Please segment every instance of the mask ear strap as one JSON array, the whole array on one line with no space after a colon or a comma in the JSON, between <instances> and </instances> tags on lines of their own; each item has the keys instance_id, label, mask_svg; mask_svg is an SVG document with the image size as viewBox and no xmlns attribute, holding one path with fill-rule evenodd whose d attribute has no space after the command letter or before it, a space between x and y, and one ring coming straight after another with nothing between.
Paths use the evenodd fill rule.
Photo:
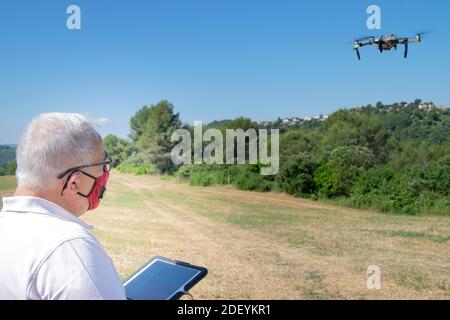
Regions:
<instances>
[{"instance_id":1,"label":"mask ear strap","mask_svg":"<svg viewBox=\"0 0 450 320\"><path fill-rule=\"evenodd\" d=\"M64 192L67 188L70 180L72 179L72 181L79 176L80 176L80 172L79 171L75 171L70 174L69 175L67 179L61 192L61 195L62 197Z\"/></svg>"}]
</instances>

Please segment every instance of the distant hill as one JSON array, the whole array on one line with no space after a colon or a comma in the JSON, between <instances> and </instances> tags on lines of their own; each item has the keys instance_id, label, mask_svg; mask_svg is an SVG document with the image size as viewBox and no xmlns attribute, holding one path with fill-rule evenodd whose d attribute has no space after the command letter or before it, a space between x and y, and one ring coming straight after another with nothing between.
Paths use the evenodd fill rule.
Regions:
<instances>
[{"instance_id":1,"label":"distant hill","mask_svg":"<svg viewBox=\"0 0 450 320\"><path fill-rule=\"evenodd\" d=\"M0 168L5 168L9 163L17 161L16 160L16 146L14 145L0 145Z\"/></svg>"},{"instance_id":2,"label":"distant hill","mask_svg":"<svg viewBox=\"0 0 450 320\"><path fill-rule=\"evenodd\" d=\"M226 129L271 128L280 130L279 151L280 167L276 177L260 175L259 167L250 165L233 167L208 165L181 167L176 175L188 179L191 185L205 186L213 184L232 184L242 190L262 191L277 190L305 198L334 200L342 204L365 209L370 208L386 212L411 215L420 214L450 214L450 109L443 106L437 107L433 102L424 102L417 99L410 103L403 102L391 104L376 103L376 105L357 106L338 110L328 115L280 118L276 120L255 122L248 118L239 118L232 120L215 121L207 125L222 130Z\"/></svg>"},{"instance_id":3,"label":"distant hill","mask_svg":"<svg viewBox=\"0 0 450 320\"><path fill-rule=\"evenodd\" d=\"M15 144L5 144L1 146L4 146L12 148L17 149L17 146L19 145Z\"/></svg>"},{"instance_id":4,"label":"distant hill","mask_svg":"<svg viewBox=\"0 0 450 320\"><path fill-rule=\"evenodd\" d=\"M437 107L433 102L423 102L419 99L411 103L403 102L385 105L380 102L375 106L370 105L352 107L345 110L366 115L370 117L378 117L389 131L402 138L422 138L428 135L434 130L434 135L439 135L443 136L449 132L449 127L450 109L444 106ZM284 118L279 118L273 121L259 121L258 124L260 128L279 128L282 132L288 129L315 129L323 127L329 115L321 115L317 116L310 116L300 117L296 116ZM222 121L214 121L209 126L226 125L233 120L224 120Z\"/></svg>"}]
</instances>

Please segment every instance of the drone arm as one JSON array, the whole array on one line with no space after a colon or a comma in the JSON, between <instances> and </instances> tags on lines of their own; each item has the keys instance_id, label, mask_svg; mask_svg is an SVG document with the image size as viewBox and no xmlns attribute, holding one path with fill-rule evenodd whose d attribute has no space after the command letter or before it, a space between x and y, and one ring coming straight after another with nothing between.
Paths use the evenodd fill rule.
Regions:
<instances>
[{"instance_id":1,"label":"drone arm","mask_svg":"<svg viewBox=\"0 0 450 320\"><path fill-rule=\"evenodd\" d=\"M359 48L357 47L356 46L355 51L356 51L358 60L361 60L360 51L359 53Z\"/></svg>"},{"instance_id":2,"label":"drone arm","mask_svg":"<svg viewBox=\"0 0 450 320\"><path fill-rule=\"evenodd\" d=\"M399 43L404 44L411 43L415 43L422 42L416 38L400 38L399 41Z\"/></svg>"},{"instance_id":3,"label":"drone arm","mask_svg":"<svg viewBox=\"0 0 450 320\"><path fill-rule=\"evenodd\" d=\"M364 42L361 42L359 45L359 47L362 47L373 44L372 42L368 41Z\"/></svg>"}]
</instances>

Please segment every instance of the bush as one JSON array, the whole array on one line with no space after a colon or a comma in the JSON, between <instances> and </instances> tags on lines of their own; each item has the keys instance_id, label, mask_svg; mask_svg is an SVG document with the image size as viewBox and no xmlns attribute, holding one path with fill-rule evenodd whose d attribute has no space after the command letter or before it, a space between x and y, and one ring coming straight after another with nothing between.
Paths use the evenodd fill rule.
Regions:
<instances>
[{"instance_id":1,"label":"bush","mask_svg":"<svg viewBox=\"0 0 450 320\"><path fill-rule=\"evenodd\" d=\"M315 172L313 179L315 184L317 193L319 197L333 197L339 195L338 191L335 186L337 186L337 177L331 168L327 163L322 163L319 167Z\"/></svg>"},{"instance_id":2,"label":"bush","mask_svg":"<svg viewBox=\"0 0 450 320\"><path fill-rule=\"evenodd\" d=\"M199 186L206 186L231 184L235 185L238 189L256 191L267 191L271 190L273 177L263 177L260 173L260 165L241 165L237 166L219 165L204 165L189 165L181 166L176 174L177 177L184 180L189 180L190 185Z\"/></svg>"},{"instance_id":3,"label":"bush","mask_svg":"<svg viewBox=\"0 0 450 320\"><path fill-rule=\"evenodd\" d=\"M450 174L450 170L444 165L434 165L424 168L414 167L407 170L402 174L394 174L393 170L387 167L381 167L369 170L360 176L352 189L351 202L354 206L361 208L376 208L386 212L414 215L422 213L436 213L440 214L449 213L448 204L449 181L446 175Z\"/></svg>"},{"instance_id":4,"label":"bush","mask_svg":"<svg viewBox=\"0 0 450 320\"><path fill-rule=\"evenodd\" d=\"M154 174L156 173L156 169L154 164L149 163L145 163L138 157L134 154L120 164L118 165L116 169L120 172L125 173L129 173L137 175L141 175Z\"/></svg>"},{"instance_id":5,"label":"bush","mask_svg":"<svg viewBox=\"0 0 450 320\"><path fill-rule=\"evenodd\" d=\"M365 170L371 167L373 163L373 154L368 148L361 146L341 146L343 147L338 147L332 151L328 164L333 172L333 186L332 188L334 196L348 196L353 185L359 175Z\"/></svg>"},{"instance_id":6,"label":"bush","mask_svg":"<svg viewBox=\"0 0 450 320\"><path fill-rule=\"evenodd\" d=\"M422 173L421 176L423 180L424 186L427 190L435 192L440 195L445 196L449 194L450 190L450 160L449 163L445 163L428 166Z\"/></svg>"},{"instance_id":7,"label":"bush","mask_svg":"<svg viewBox=\"0 0 450 320\"><path fill-rule=\"evenodd\" d=\"M269 178L264 177L260 173L260 167L257 165L244 165L239 167L236 175L233 180L233 184L239 189L243 190L258 191L264 192L272 190L272 185Z\"/></svg>"},{"instance_id":8,"label":"bush","mask_svg":"<svg viewBox=\"0 0 450 320\"><path fill-rule=\"evenodd\" d=\"M185 180L189 180L191 175L194 168L192 165L184 165L180 166L175 174L175 175L178 179Z\"/></svg>"},{"instance_id":9,"label":"bush","mask_svg":"<svg viewBox=\"0 0 450 320\"><path fill-rule=\"evenodd\" d=\"M154 165L152 164L145 164L137 166L128 165L123 163L116 167L118 171L122 173L128 173L138 175L147 175L156 174L156 170Z\"/></svg>"},{"instance_id":10,"label":"bush","mask_svg":"<svg viewBox=\"0 0 450 320\"><path fill-rule=\"evenodd\" d=\"M177 178L184 180L188 180L191 185L199 186L220 185L227 184L232 182L232 178L235 174L235 170L232 166L214 165L209 165L204 164L200 165L185 165L181 166L175 174Z\"/></svg>"},{"instance_id":11,"label":"bush","mask_svg":"<svg viewBox=\"0 0 450 320\"><path fill-rule=\"evenodd\" d=\"M218 185L226 184L226 172L222 171L208 171L204 170L206 171L194 171L191 175L189 181L191 185L199 186L203 186Z\"/></svg>"},{"instance_id":12,"label":"bush","mask_svg":"<svg viewBox=\"0 0 450 320\"><path fill-rule=\"evenodd\" d=\"M440 197L436 199L430 207L426 208L424 213L428 214L439 215L450 215L450 209L449 211L450 205L450 195L446 196L448 197Z\"/></svg>"},{"instance_id":13,"label":"bush","mask_svg":"<svg viewBox=\"0 0 450 320\"><path fill-rule=\"evenodd\" d=\"M354 186L352 187L351 194L352 196L357 195L366 195L372 193L376 193L383 192L387 189L390 182L394 176L394 171L390 167L386 166L380 166L382 167L373 168L361 174L355 182Z\"/></svg>"},{"instance_id":14,"label":"bush","mask_svg":"<svg viewBox=\"0 0 450 320\"><path fill-rule=\"evenodd\" d=\"M434 207L435 204L439 199L448 194L448 190L443 187L449 181L440 181L440 178L435 175L436 171L441 173L445 177L445 168L439 168L433 165L429 167L423 168L414 167L408 170L405 174L397 176L392 180L391 194L387 196L392 200L392 204L391 211L398 213L415 214L427 212L429 208Z\"/></svg>"},{"instance_id":15,"label":"bush","mask_svg":"<svg viewBox=\"0 0 450 320\"><path fill-rule=\"evenodd\" d=\"M279 185L286 193L298 196L309 196L316 192L316 185L314 179L314 173L319 166L307 157L301 156L297 156L289 159L282 164L277 179Z\"/></svg>"}]
</instances>

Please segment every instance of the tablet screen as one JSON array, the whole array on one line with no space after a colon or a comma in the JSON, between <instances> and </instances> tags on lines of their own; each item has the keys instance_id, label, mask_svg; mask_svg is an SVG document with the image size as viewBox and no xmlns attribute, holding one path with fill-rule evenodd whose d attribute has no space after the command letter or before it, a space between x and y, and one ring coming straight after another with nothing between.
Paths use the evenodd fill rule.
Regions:
<instances>
[{"instance_id":1,"label":"tablet screen","mask_svg":"<svg viewBox=\"0 0 450 320\"><path fill-rule=\"evenodd\" d=\"M125 284L125 287L127 298L131 300L168 300L183 290L185 286L198 276L202 272L199 270L171 262L158 259L155 259L129 279Z\"/></svg>"}]
</instances>

